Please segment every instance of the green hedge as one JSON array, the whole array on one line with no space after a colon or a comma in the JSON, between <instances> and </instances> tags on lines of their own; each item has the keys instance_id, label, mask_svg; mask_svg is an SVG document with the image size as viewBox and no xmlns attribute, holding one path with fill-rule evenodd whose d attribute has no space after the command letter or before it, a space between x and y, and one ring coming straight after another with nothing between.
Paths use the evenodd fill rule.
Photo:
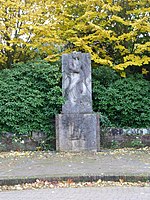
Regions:
<instances>
[{"instance_id":1,"label":"green hedge","mask_svg":"<svg viewBox=\"0 0 150 200\"><path fill-rule=\"evenodd\" d=\"M124 127L143 128L150 127L150 82L144 79L140 76L134 77L132 76L128 78L120 78L115 72L108 68L101 67L98 69L93 69L93 107L95 112L101 112L102 116L107 116L111 123L115 127ZM107 78L107 83L105 82ZM103 77L106 76L106 79Z\"/></svg>"},{"instance_id":2,"label":"green hedge","mask_svg":"<svg viewBox=\"0 0 150 200\"><path fill-rule=\"evenodd\" d=\"M54 138L54 117L56 113L60 112L62 102L60 82L61 78L61 72L60 67L56 64L51 65L46 62L42 61L36 61L32 63L30 62L26 64L19 64L14 66L14 69L8 70L10 69L1 70L0 73L0 128L0 132L9 132L21 134L25 134L30 135L32 131L41 131L47 133L48 138L50 139Z\"/></svg>"},{"instance_id":3,"label":"green hedge","mask_svg":"<svg viewBox=\"0 0 150 200\"><path fill-rule=\"evenodd\" d=\"M13 69L0 70L0 133L10 132L13 133L30 135L34 131L40 131L47 134L47 139L51 141L55 139L55 129L54 124L55 114L60 113L63 100L61 90L61 65L57 64L52 65L40 60L38 61L30 62L26 64L16 64ZM146 128L150 126L150 82L145 80L141 77L137 77L121 78L116 72L109 68L103 67L93 68L93 108L95 112L101 112L101 122L107 126L122 127Z\"/></svg>"}]
</instances>

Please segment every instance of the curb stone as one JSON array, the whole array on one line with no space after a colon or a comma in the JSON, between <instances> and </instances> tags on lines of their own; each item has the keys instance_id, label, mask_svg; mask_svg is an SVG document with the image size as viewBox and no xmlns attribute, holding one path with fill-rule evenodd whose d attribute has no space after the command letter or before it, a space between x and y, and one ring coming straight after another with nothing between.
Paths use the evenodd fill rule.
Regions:
<instances>
[{"instance_id":1,"label":"curb stone","mask_svg":"<svg viewBox=\"0 0 150 200\"><path fill-rule=\"evenodd\" d=\"M36 182L37 179L43 181L55 182L62 181L68 181L66 180L70 179L75 182L91 182L95 181L95 182L99 180L106 181L112 181L116 182L120 180L120 179L124 181L125 182L150 182L150 176L127 176L129 175L125 176L92 176L94 175L90 176L90 175L88 176L71 176L49 177L25 177L19 178L5 179L1 179L0 182L0 186L7 185L9 186L14 185L22 184L27 183L32 183Z\"/></svg>"}]
</instances>

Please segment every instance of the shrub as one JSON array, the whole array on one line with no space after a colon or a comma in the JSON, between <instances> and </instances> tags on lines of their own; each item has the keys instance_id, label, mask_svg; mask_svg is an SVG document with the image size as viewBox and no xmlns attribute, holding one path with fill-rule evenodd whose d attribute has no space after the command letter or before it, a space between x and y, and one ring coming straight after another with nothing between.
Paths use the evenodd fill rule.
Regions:
<instances>
[{"instance_id":1,"label":"shrub","mask_svg":"<svg viewBox=\"0 0 150 200\"><path fill-rule=\"evenodd\" d=\"M114 80L114 77L110 80L108 84L102 84L105 82L102 82L94 77L93 82L93 105L94 111L99 112L108 117L114 127L129 127L138 128L149 127L150 121L150 82L144 79L140 76L136 76L138 77L120 78Z\"/></svg>"},{"instance_id":2,"label":"shrub","mask_svg":"<svg viewBox=\"0 0 150 200\"><path fill-rule=\"evenodd\" d=\"M103 85L101 86L107 87L111 84L115 82L116 80L120 79L120 76L116 73L117 72L108 67L102 66L98 67L94 67L92 70L92 75L94 87L98 84L99 85ZM95 83L96 82L98 83Z\"/></svg>"},{"instance_id":3,"label":"shrub","mask_svg":"<svg viewBox=\"0 0 150 200\"><path fill-rule=\"evenodd\" d=\"M47 134L47 139L51 144L50 148L52 148L52 141L55 141L55 122L54 118L56 114L61 112L61 107L63 100L61 93L61 74L60 65L56 64L52 65L44 61L39 60L32 62L25 64L20 63L15 65L13 69L0 70L0 85L1 83L0 92L0 133L10 132L18 134L20 136L21 134L30 136L32 132L43 132ZM95 112L99 112L101 116L101 124L104 128L108 126L121 127L131 127L136 128L149 127L150 121L150 83L141 77L137 77L121 78L116 72L109 68L103 67L93 69L93 108Z\"/></svg>"},{"instance_id":4,"label":"shrub","mask_svg":"<svg viewBox=\"0 0 150 200\"><path fill-rule=\"evenodd\" d=\"M1 70L0 73L0 128L0 132L10 132L20 134L26 134L30 135L32 131L38 131L45 132L48 138L54 138L54 115L60 111L61 106L62 102L60 82L61 78L61 74L59 66L56 64L51 65L44 61L40 61L30 62L26 64L18 64L14 66L14 69L8 70L10 69Z\"/></svg>"}]
</instances>

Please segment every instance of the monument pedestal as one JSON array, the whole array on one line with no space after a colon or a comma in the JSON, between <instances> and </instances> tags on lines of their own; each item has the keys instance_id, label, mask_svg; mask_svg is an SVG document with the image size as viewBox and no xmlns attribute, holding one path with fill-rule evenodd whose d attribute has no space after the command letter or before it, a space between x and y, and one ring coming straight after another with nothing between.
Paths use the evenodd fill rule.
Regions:
<instances>
[{"instance_id":1,"label":"monument pedestal","mask_svg":"<svg viewBox=\"0 0 150 200\"><path fill-rule=\"evenodd\" d=\"M56 115L56 150L59 151L75 152L88 151L98 151L100 150L100 146L99 125L99 116L96 114L91 114L93 113L87 114L82 114L78 113L76 114L60 114Z\"/></svg>"},{"instance_id":2,"label":"monument pedestal","mask_svg":"<svg viewBox=\"0 0 150 200\"><path fill-rule=\"evenodd\" d=\"M62 114L56 115L56 151L68 151L72 152L89 151L99 151L100 147L99 124L99 117L97 114L93 114L92 109L92 99L91 76L91 58L89 53L74 52L70 54L66 54L62 55L62 86L63 96L66 100L62 108Z\"/></svg>"}]
</instances>

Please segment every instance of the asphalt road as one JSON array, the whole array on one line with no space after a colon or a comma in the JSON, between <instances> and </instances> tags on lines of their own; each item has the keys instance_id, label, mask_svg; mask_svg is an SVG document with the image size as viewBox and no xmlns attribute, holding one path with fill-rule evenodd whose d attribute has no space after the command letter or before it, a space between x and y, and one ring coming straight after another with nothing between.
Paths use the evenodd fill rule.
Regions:
<instances>
[{"instance_id":1,"label":"asphalt road","mask_svg":"<svg viewBox=\"0 0 150 200\"><path fill-rule=\"evenodd\" d=\"M89 188L66 188L48 189L28 190L20 191L16 191L0 192L0 200L149 200L150 198L150 187L97 187L91 188L87 187Z\"/></svg>"}]
</instances>

